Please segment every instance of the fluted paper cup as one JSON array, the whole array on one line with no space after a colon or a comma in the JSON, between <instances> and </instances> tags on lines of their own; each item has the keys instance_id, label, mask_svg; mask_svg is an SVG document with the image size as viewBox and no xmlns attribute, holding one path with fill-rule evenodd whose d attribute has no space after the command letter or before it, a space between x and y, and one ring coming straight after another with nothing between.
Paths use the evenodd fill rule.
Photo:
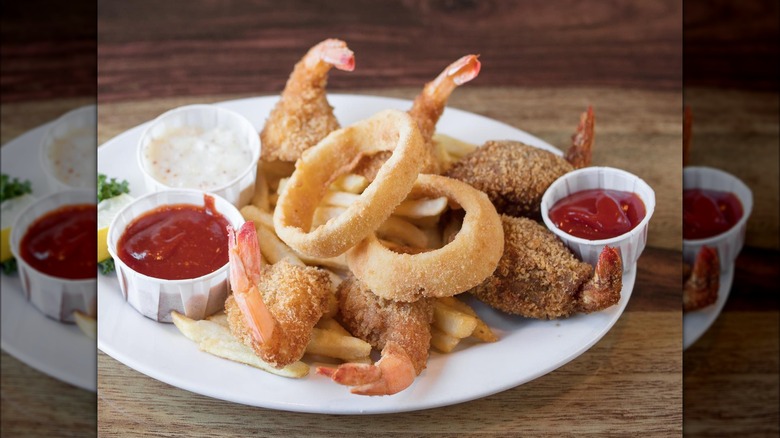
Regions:
<instances>
[{"instance_id":1,"label":"fluted paper cup","mask_svg":"<svg viewBox=\"0 0 780 438\"><path fill-rule=\"evenodd\" d=\"M701 247L705 245L716 249L720 260L721 271L727 270L734 262L744 244L745 235L747 222L752 211L753 199L751 190L740 180L734 176L721 170L707 167L686 167L683 171L683 189L706 189L723 191L733 193L739 200L743 208L743 214L736 224L726 231L718 235L702 239L683 239L683 259L688 263L693 263Z\"/></svg>"},{"instance_id":2,"label":"fluted paper cup","mask_svg":"<svg viewBox=\"0 0 780 438\"><path fill-rule=\"evenodd\" d=\"M144 275L132 269L117 256L117 245L120 238L132 221L146 213L164 205L187 204L201 207L205 205L204 192L188 189L177 189L151 193L137 199L120 211L109 226L108 237L108 251L114 259L118 281L124 298L132 307L145 316L159 322L172 322L171 311L175 311L193 319L200 320L221 310L228 295L228 263L213 272L193 279L167 280ZM245 222L240 213L230 202L216 195L208 194L213 197L215 210L223 215L233 227L238 227Z\"/></svg>"},{"instance_id":3,"label":"fluted paper cup","mask_svg":"<svg viewBox=\"0 0 780 438\"><path fill-rule=\"evenodd\" d=\"M95 151L97 147L96 133L97 121L97 112L95 104L78 108L63 115L55 121L43 136L39 155L39 159L49 186L53 192L71 189L82 189L86 188L95 190L96 180L96 156ZM65 154L64 159L58 159L57 154ZM65 163L70 160L70 167Z\"/></svg>"},{"instance_id":4,"label":"fluted paper cup","mask_svg":"<svg viewBox=\"0 0 780 438\"><path fill-rule=\"evenodd\" d=\"M618 169L607 167L588 167L565 174L555 181L547 190L543 196L541 203L541 210L544 223L554 234L560 238L569 249L583 261L595 266L601 253L605 246L617 248L620 253L624 272L632 268L645 248L647 239L648 225L655 209L655 194L651 187L642 179L628 172ZM590 240L570 235L557 227L549 217L549 210L560 200L575 193L591 189L603 189L616 190L635 193L644 203L646 212L645 216L638 225L628 232L610 239Z\"/></svg>"},{"instance_id":5,"label":"fluted paper cup","mask_svg":"<svg viewBox=\"0 0 780 438\"><path fill-rule=\"evenodd\" d=\"M90 315L96 315L97 296L96 269L94 278L80 279L69 279L52 276L39 271L31 266L21 255L20 247L22 239L32 224L37 220L47 214L62 207L72 205L95 204L95 193L89 190L78 190L72 189L53 194L38 200L21 212L12 225L10 240L11 251L17 261L18 272L26 298L39 310L49 317L59 321L74 323L73 313L77 310ZM6 294L13 291L2 291Z\"/></svg>"},{"instance_id":6,"label":"fluted paper cup","mask_svg":"<svg viewBox=\"0 0 780 438\"><path fill-rule=\"evenodd\" d=\"M200 189L223 197L235 206L240 208L249 203L254 192L258 161L260 157L260 142L258 133L250 122L244 117L236 112L210 105L188 105L171 110L157 117L143 133L139 141L137 156L138 164L142 171L147 189L154 192L170 189L183 188ZM216 128L223 128L235 133L239 142L251 151L251 159L246 164L246 168L237 176L227 183L214 187L205 188L199 187L174 187L166 184L155 178L151 170L153 165L147 157L147 149L152 142L168 135L171 130L183 127L198 128L206 131Z\"/></svg>"}]
</instances>

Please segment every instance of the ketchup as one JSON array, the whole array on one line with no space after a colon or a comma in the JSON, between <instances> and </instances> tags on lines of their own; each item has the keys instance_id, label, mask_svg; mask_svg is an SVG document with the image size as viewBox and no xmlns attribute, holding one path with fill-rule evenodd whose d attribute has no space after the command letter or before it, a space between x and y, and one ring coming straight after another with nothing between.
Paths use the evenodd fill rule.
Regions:
<instances>
[{"instance_id":1,"label":"ketchup","mask_svg":"<svg viewBox=\"0 0 780 438\"><path fill-rule=\"evenodd\" d=\"M166 205L150 211L139 217L129 224L120 238L117 247L118 257L133 270L142 274L160 279L175 280L196 278L218 270L228 262L228 238L226 229L229 225L228 220L215 210L213 198L206 195L204 207L187 204Z\"/></svg>"},{"instance_id":2,"label":"ketchup","mask_svg":"<svg viewBox=\"0 0 780 438\"><path fill-rule=\"evenodd\" d=\"M715 190L699 189L686 189L683 194L683 239L702 239L720 234L728 230L738 222L743 214L743 208L741 202L733 193Z\"/></svg>"},{"instance_id":3,"label":"ketchup","mask_svg":"<svg viewBox=\"0 0 780 438\"><path fill-rule=\"evenodd\" d=\"M558 228L574 236L591 240L600 240L619 236L631 230L639 224L645 216L646 210L643 201L634 193L615 190L601 189L590 189L575 193L558 201L549 211L549 217Z\"/></svg>"},{"instance_id":4,"label":"ketchup","mask_svg":"<svg viewBox=\"0 0 780 438\"><path fill-rule=\"evenodd\" d=\"M21 257L32 267L38 271L51 276L74 280L96 278L96 261L94 251L97 238L97 209L95 205L83 204L65 206L50 212L33 222L24 235L20 244Z\"/></svg>"}]
</instances>

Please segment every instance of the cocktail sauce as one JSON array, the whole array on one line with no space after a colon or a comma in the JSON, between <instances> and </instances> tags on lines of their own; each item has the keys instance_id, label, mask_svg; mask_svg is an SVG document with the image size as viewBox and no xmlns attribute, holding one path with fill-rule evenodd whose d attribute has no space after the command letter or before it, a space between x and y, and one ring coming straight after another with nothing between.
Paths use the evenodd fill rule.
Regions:
<instances>
[{"instance_id":1,"label":"cocktail sauce","mask_svg":"<svg viewBox=\"0 0 780 438\"><path fill-rule=\"evenodd\" d=\"M29 265L38 271L54 277L76 280L92 278L96 277L95 243L97 239L97 209L95 205L84 204L61 207L44 215L31 224L20 242L20 255Z\"/></svg>"},{"instance_id":2,"label":"cocktail sauce","mask_svg":"<svg viewBox=\"0 0 780 438\"><path fill-rule=\"evenodd\" d=\"M635 193L606 189L590 189L575 193L558 201L549 211L549 217L558 228L574 236L591 240L600 240L619 236L629 231L638 225L646 215L646 209L644 203Z\"/></svg>"},{"instance_id":3,"label":"cocktail sauce","mask_svg":"<svg viewBox=\"0 0 780 438\"><path fill-rule=\"evenodd\" d=\"M118 257L133 270L147 276L169 280L192 279L214 272L226 264L228 260L228 239L226 230L229 223L227 219L215 210L213 197L206 195L204 207L187 204L166 205L145 213L129 224L120 238L117 245Z\"/></svg>"},{"instance_id":4,"label":"cocktail sauce","mask_svg":"<svg viewBox=\"0 0 780 438\"><path fill-rule=\"evenodd\" d=\"M711 237L727 231L739 221L743 214L743 208L741 202L733 193L722 191L703 189L686 189L683 194L683 239L701 239Z\"/></svg>"}]
</instances>

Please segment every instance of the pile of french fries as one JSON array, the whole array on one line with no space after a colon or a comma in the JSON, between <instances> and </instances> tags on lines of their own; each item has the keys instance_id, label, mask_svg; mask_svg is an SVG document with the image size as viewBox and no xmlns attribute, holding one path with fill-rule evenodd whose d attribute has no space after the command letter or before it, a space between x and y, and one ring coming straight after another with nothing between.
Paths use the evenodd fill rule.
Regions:
<instances>
[{"instance_id":1,"label":"pile of french fries","mask_svg":"<svg viewBox=\"0 0 780 438\"><path fill-rule=\"evenodd\" d=\"M335 318L338 312L338 302L335 292L344 275L349 272L345 255L329 258L310 257L296 252L279 239L274 230L272 211L294 168L288 163L262 163L258 168L256 187L251 203L240 210L245 220L253 222L257 231L258 241L264 262L275 264L282 260L301 266L316 266L324 270L331 276L332 288L328 311L314 328L306 353L309 357L356 363L371 363L371 345L353 336ZM280 369L275 368L258 357L249 346L243 345L230 331L224 312L196 321L174 312L173 321L177 328L204 351L217 356L255 367L280 376L298 378L308 375L310 367L306 362L299 361ZM421 250L440 248L443 244L442 233L438 225L442 214L449 206L446 198L429 199L409 199L399 205L388 220L378 229L377 234L387 247ZM431 346L440 352L448 353L454 350L461 340L471 337L481 342L495 342L498 338L469 305L452 296L435 300ZM318 226L337 216L356 200L370 183L365 177L355 174L345 174L336 179L315 213L312 227ZM472 150L473 146L438 134L434 140L443 159L456 160Z\"/></svg>"}]
</instances>

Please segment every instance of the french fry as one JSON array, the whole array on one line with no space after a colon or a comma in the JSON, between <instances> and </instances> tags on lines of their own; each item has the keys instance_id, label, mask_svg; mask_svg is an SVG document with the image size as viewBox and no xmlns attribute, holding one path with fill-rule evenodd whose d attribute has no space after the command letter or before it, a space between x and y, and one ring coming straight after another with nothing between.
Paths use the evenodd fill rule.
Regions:
<instances>
[{"instance_id":1,"label":"french fry","mask_svg":"<svg viewBox=\"0 0 780 438\"><path fill-rule=\"evenodd\" d=\"M435 327L431 327L431 346L444 353L448 353L452 351L458 344L461 339L450 335Z\"/></svg>"},{"instance_id":2,"label":"french fry","mask_svg":"<svg viewBox=\"0 0 780 438\"><path fill-rule=\"evenodd\" d=\"M312 229L313 229L327 222L331 219L338 216L346 210L346 207L330 206L318 206L315 210L312 221Z\"/></svg>"},{"instance_id":3,"label":"french fry","mask_svg":"<svg viewBox=\"0 0 780 438\"><path fill-rule=\"evenodd\" d=\"M442 234L438 227L429 227L427 228L422 228L421 231L426 234L427 240L428 241L427 248L436 249L443 247Z\"/></svg>"},{"instance_id":4,"label":"french fry","mask_svg":"<svg viewBox=\"0 0 780 438\"><path fill-rule=\"evenodd\" d=\"M249 203L262 210L268 210L270 206L268 198L269 194L269 190L268 183L263 170L262 165L258 164L255 185L255 191Z\"/></svg>"},{"instance_id":5,"label":"french fry","mask_svg":"<svg viewBox=\"0 0 780 438\"><path fill-rule=\"evenodd\" d=\"M306 353L330 357L348 361L365 357L370 355L371 349L371 345L360 339L350 336L345 336L330 330L326 330L315 327L312 331L311 339L306 349Z\"/></svg>"},{"instance_id":6,"label":"french fry","mask_svg":"<svg viewBox=\"0 0 780 438\"><path fill-rule=\"evenodd\" d=\"M428 248L428 238L426 234L414 225L403 219L391 216L385 222L381 224L377 230L377 235L385 239L393 239L413 247L424 248Z\"/></svg>"},{"instance_id":7,"label":"french fry","mask_svg":"<svg viewBox=\"0 0 780 438\"><path fill-rule=\"evenodd\" d=\"M359 194L371 183L364 176L350 173L339 176L333 184L337 188L353 194Z\"/></svg>"},{"instance_id":8,"label":"french fry","mask_svg":"<svg viewBox=\"0 0 780 438\"><path fill-rule=\"evenodd\" d=\"M216 356L255 367L279 376L291 378L301 378L307 376L310 369L308 364L301 361L297 361L280 369L275 368L269 364L263 361L248 347L235 340L228 342L218 339L211 338L203 341L198 345L202 350Z\"/></svg>"},{"instance_id":9,"label":"french fry","mask_svg":"<svg viewBox=\"0 0 780 438\"><path fill-rule=\"evenodd\" d=\"M358 199L359 199L360 195L355 194L341 191L328 191L321 201L321 205L337 206L342 207L348 207Z\"/></svg>"},{"instance_id":10,"label":"french fry","mask_svg":"<svg viewBox=\"0 0 780 438\"><path fill-rule=\"evenodd\" d=\"M325 267L345 271L349 270L346 260L346 254L342 254L338 256L329 258L321 258L308 256L297 252L294 253L301 259L305 264Z\"/></svg>"},{"instance_id":11,"label":"french fry","mask_svg":"<svg viewBox=\"0 0 780 438\"><path fill-rule=\"evenodd\" d=\"M269 203L274 209L278 201L279 197L278 193L271 193L273 194L269 194Z\"/></svg>"},{"instance_id":12,"label":"french fry","mask_svg":"<svg viewBox=\"0 0 780 438\"><path fill-rule=\"evenodd\" d=\"M462 141L445 134L435 133L432 139L434 143L439 143L448 154L453 156L454 158L459 159L475 150L476 146L472 144Z\"/></svg>"},{"instance_id":13,"label":"french fry","mask_svg":"<svg viewBox=\"0 0 780 438\"><path fill-rule=\"evenodd\" d=\"M274 264L286 258L292 264L300 266L306 265L300 260L292 249L291 249L276 236L274 232L266 227L262 226L255 226L257 232L258 242L263 256L272 264Z\"/></svg>"},{"instance_id":14,"label":"french fry","mask_svg":"<svg viewBox=\"0 0 780 438\"><path fill-rule=\"evenodd\" d=\"M240 212L242 216L245 220L254 222L256 226L260 225L264 226L273 230L273 219L271 214L266 211L262 210L256 206L251 204L245 206L241 208Z\"/></svg>"},{"instance_id":15,"label":"french fry","mask_svg":"<svg viewBox=\"0 0 780 438\"><path fill-rule=\"evenodd\" d=\"M228 327L229 329L229 326L226 313L223 311L217 313L206 318L207 320L215 323L220 325L224 327Z\"/></svg>"},{"instance_id":16,"label":"french fry","mask_svg":"<svg viewBox=\"0 0 780 438\"><path fill-rule=\"evenodd\" d=\"M484 342L495 342L499 339L490 328L476 313L469 305L454 297L444 297L439 299L440 302L461 312L468 314L477 318L477 324L473 333L472 336Z\"/></svg>"},{"instance_id":17,"label":"french fry","mask_svg":"<svg viewBox=\"0 0 780 438\"><path fill-rule=\"evenodd\" d=\"M473 316L456 310L436 300L434 303L434 320L433 325L447 334L459 338L465 338L472 335L477 325L477 318Z\"/></svg>"},{"instance_id":18,"label":"french fry","mask_svg":"<svg viewBox=\"0 0 780 438\"><path fill-rule=\"evenodd\" d=\"M417 218L440 215L448 206L448 201L446 197L431 198L427 198L410 200L406 200L397 206L392 215L414 218Z\"/></svg>"},{"instance_id":19,"label":"french fry","mask_svg":"<svg viewBox=\"0 0 780 438\"><path fill-rule=\"evenodd\" d=\"M438 227L441 217L441 215L428 216L416 218L406 217L402 216L390 215L393 217L400 218L409 222L420 228L429 228Z\"/></svg>"},{"instance_id":20,"label":"french fry","mask_svg":"<svg viewBox=\"0 0 780 438\"><path fill-rule=\"evenodd\" d=\"M318 322L315 327L325 330L329 330L344 336L352 336L339 322L332 318L328 318L322 317Z\"/></svg>"},{"instance_id":21,"label":"french fry","mask_svg":"<svg viewBox=\"0 0 780 438\"><path fill-rule=\"evenodd\" d=\"M73 314L76 324L83 333L87 336L92 339L97 339L97 322L95 318L87 314L77 310Z\"/></svg>"},{"instance_id":22,"label":"french fry","mask_svg":"<svg viewBox=\"0 0 780 438\"><path fill-rule=\"evenodd\" d=\"M309 365L299 361L280 369L275 368L255 355L251 348L243 344L234 337L227 328L215 322L207 320L195 321L176 312L172 312L172 317L174 324L185 337L197 343L200 349L208 353L237 362L243 363L283 377L299 378L306 376L309 372Z\"/></svg>"}]
</instances>

